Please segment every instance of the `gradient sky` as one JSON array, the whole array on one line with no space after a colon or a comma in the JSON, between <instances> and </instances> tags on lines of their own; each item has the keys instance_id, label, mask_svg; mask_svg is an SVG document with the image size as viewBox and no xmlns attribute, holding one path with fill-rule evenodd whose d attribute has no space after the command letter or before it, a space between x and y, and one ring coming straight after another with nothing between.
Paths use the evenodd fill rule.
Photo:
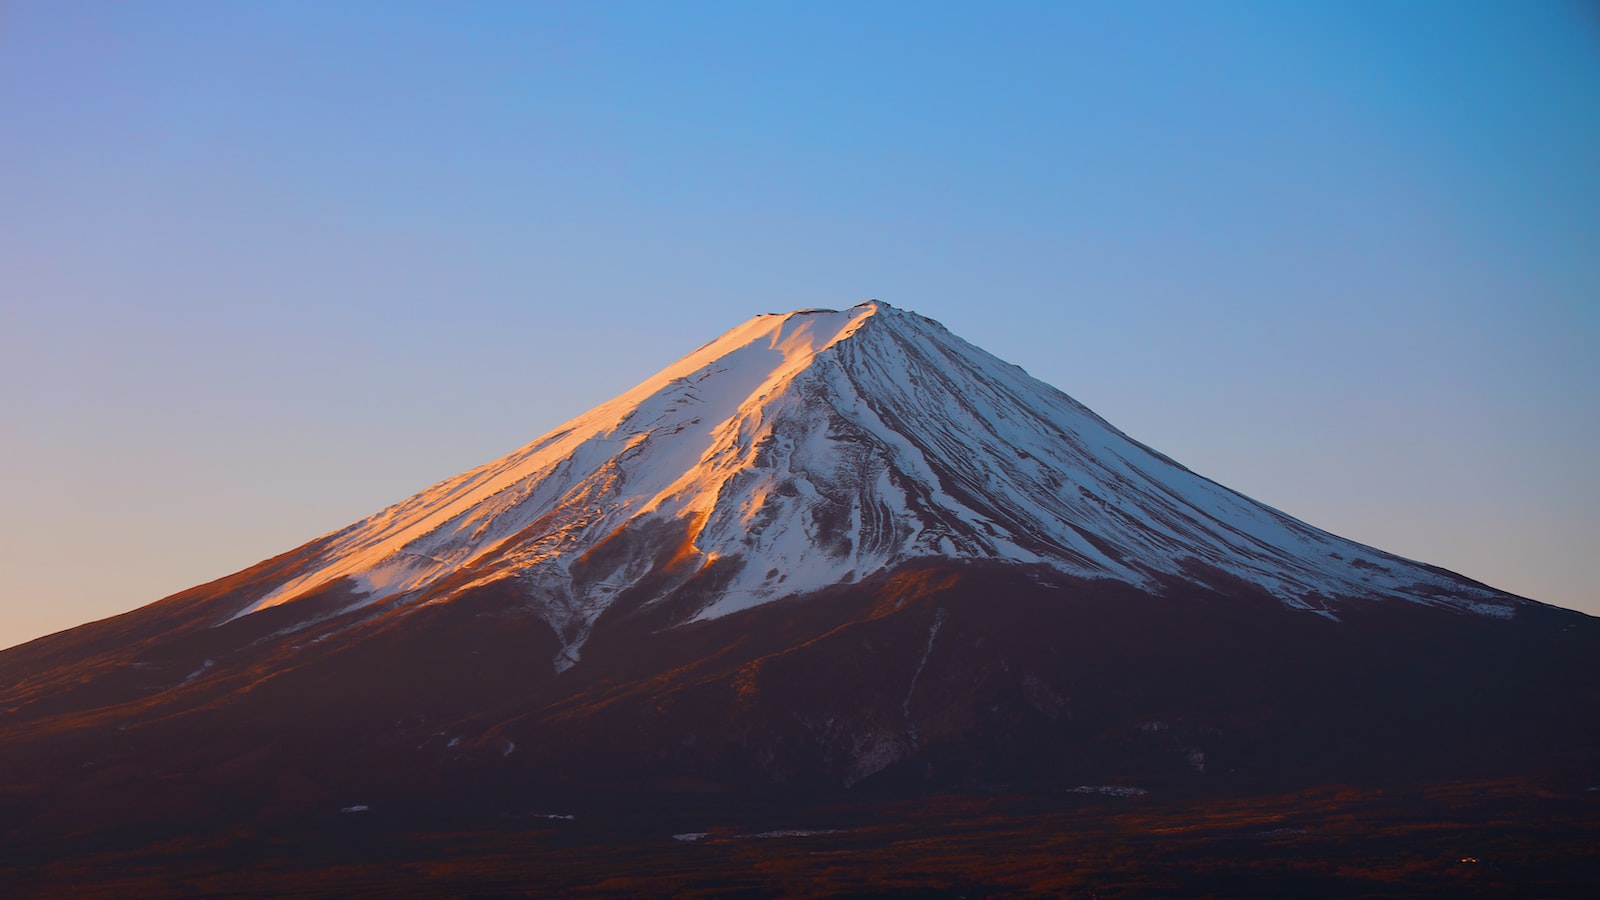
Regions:
<instances>
[{"instance_id":1,"label":"gradient sky","mask_svg":"<svg viewBox=\"0 0 1600 900\"><path fill-rule=\"evenodd\" d=\"M756 313L879 299L920 312L1082 400L1125 431L1204 474L1320 527L1538 599L1600 615L1600 12L1593 3L1333 3L259 3L0 1L0 647L135 607L291 548L529 441Z\"/></svg>"}]
</instances>

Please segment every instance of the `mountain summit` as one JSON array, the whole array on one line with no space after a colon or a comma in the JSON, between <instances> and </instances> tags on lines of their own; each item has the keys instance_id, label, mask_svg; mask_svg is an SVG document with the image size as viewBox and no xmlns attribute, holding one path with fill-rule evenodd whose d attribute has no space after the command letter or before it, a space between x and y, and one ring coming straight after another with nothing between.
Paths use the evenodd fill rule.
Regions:
<instances>
[{"instance_id":1,"label":"mountain summit","mask_svg":"<svg viewBox=\"0 0 1600 900\"><path fill-rule=\"evenodd\" d=\"M741 836L832 833L846 805L858 822L949 821L971 884L1007 891L976 849L1054 848L1060 830L1139 832L1150 820L1084 804L1164 804L1174 833L1216 813L1243 822L1222 836L1305 834L1238 798L1272 794L1287 816L1321 803L1331 830L1346 827L1345 789L1427 791L1446 781L1458 797L1515 784L1521 818L1569 814L1600 760L1600 629L1595 621L1331 535L1201 477L1122 433L1069 397L917 315L879 303L758 316L527 446L252 568L123 614L0 652L0 831L25 859L0 866L3 881L81 891L70 873L149 871L147 880L100 884L108 896L153 891L166 870L217 858L221 871L271 845L309 847L284 893L296 893L345 861L322 855L326 837L354 836L353 852L380 869L419 846L491 857L460 893L503 891L493 875L508 858L549 874L557 859L589 858L602 894L655 889L605 880L606 859L636 860L707 833L732 856L650 857L680 880L703 859L723 859L724 886L751 888ZM973 797L1001 797L1036 830L1026 834L962 812ZM1460 811L1419 792L1395 834ZM457 843L451 827L515 838L504 853ZM864 827L841 840L880 851L883 832ZM1479 845L1453 844L1404 858L1458 857ZM572 822L599 855L575 852L564 831ZM915 835L894 845L948 862ZM802 893L799 882L763 882L757 893ZM180 836L147 847L144 834ZM1061 893L1042 875L1036 892Z\"/></svg>"},{"instance_id":2,"label":"mountain summit","mask_svg":"<svg viewBox=\"0 0 1600 900\"><path fill-rule=\"evenodd\" d=\"M776 599L859 581L917 559L988 560L1043 565L1072 576L1117 581L1159 594L1176 580L1250 586L1292 607L1336 618L1340 602L1354 598L1414 601L1506 618L1519 601L1461 578L1330 535L1205 479L1124 435L1073 399L913 313L871 300L843 311L811 310L757 316L694 351L634 388L504 457L437 485L331 536L311 559L238 613L242 615L338 589L355 606L441 602L502 581L531 598L562 640L557 668L575 664L593 625L621 597L649 605L692 586L691 620L708 620Z\"/></svg>"}]
</instances>

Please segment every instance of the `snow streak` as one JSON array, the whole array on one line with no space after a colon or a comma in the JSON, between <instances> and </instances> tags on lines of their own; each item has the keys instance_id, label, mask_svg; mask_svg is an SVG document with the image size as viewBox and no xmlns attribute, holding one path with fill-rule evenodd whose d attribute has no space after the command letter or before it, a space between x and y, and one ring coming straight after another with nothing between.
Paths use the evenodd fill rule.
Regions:
<instances>
[{"instance_id":1,"label":"snow streak","mask_svg":"<svg viewBox=\"0 0 1600 900\"><path fill-rule=\"evenodd\" d=\"M916 687L933 649L935 639L944 621L944 611L941 607L936 612L928 634L926 646L910 681L907 692L902 704L902 712L911 746L915 749L920 743L919 734L911 715L910 706Z\"/></svg>"}]
</instances>

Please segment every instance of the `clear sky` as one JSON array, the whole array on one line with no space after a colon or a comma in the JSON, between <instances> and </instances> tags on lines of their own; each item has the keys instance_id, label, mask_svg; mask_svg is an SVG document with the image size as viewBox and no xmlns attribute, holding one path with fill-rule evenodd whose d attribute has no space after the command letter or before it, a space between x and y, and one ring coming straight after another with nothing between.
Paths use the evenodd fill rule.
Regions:
<instances>
[{"instance_id":1,"label":"clear sky","mask_svg":"<svg viewBox=\"0 0 1600 900\"><path fill-rule=\"evenodd\" d=\"M0 0L0 647L125 610L272 556L525 443L756 313L879 299L920 312L1074 395L1130 434L1204 474L1325 529L1546 601L1600 615L1600 6L1572 2L1102 3L355 3Z\"/></svg>"}]
</instances>

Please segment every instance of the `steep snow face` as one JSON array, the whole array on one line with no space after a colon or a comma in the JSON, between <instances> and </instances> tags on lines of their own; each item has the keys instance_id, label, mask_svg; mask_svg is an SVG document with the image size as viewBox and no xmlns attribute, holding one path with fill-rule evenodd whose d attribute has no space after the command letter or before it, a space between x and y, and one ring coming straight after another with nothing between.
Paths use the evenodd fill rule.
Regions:
<instances>
[{"instance_id":1,"label":"steep snow face","mask_svg":"<svg viewBox=\"0 0 1600 900\"><path fill-rule=\"evenodd\" d=\"M1155 590L1164 575L1204 581L1220 572L1255 585L1291 605L1326 612L1330 601L1343 597L1391 597L1450 604L1492 615L1511 615L1515 600L1454 576L1321 531L1196 474L1130 438L1063 393L954 336L933 320L897 311L893 327L869 329L836 349L842 374L859 403L840 409L865 430L892 437L900 471L915 474L919 515L950 555L1042 560L1070 572L1119 579Z\"/></svg>"},{"instance_id":2,"label":"steep snow face","mask_svg":"<svg viewBox=\"0 0 1600 900\"><path fill-rule=\"evenodd\" d=\"M870 301L844 311L814 310L756 317L712 341L628 392L503 458L450 479L336 534L314 563L239 614L293 601L345 578L367 604L384 600L442 602L469 588L512 577L523 584L567 645L559 665L570 665L597 617L624 591L646 583L660 597L704 569L716 567L719 587L697 617L712 618L783 596L859 579L913 558L930 556L1043 563L1073 574L1122 580L1156 592L1165 577L1243 579L1291 605L1328 613L1334 597L1403 598L1510 616L1515 602L1505 595L1317 530L1195 474L1130 439L1064 394L950 334L934 321Z\"/></svg>"}]
</instances>

